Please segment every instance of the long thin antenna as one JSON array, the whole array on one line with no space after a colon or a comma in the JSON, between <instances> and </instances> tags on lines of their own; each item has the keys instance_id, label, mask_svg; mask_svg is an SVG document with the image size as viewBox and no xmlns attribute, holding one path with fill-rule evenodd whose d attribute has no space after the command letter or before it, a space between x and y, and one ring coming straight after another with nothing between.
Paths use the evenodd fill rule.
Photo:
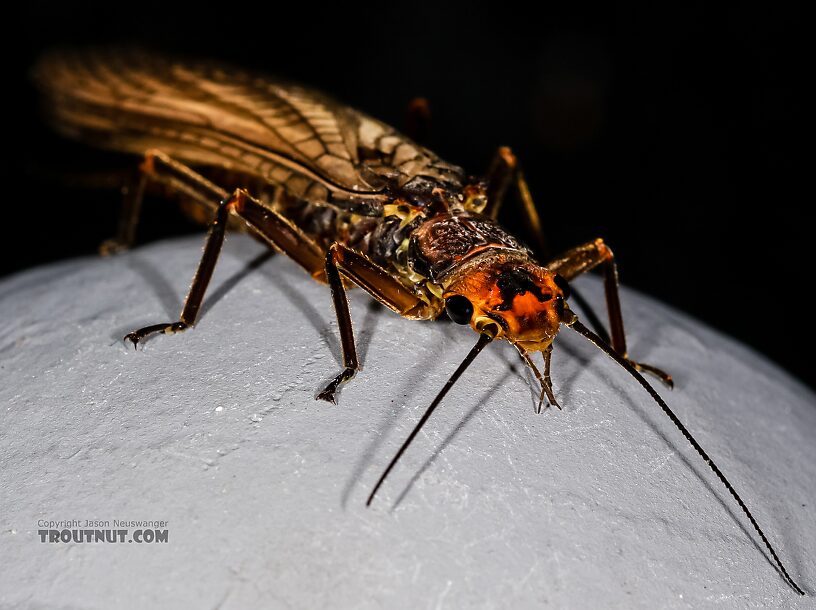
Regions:
<instances>
[{"instance_id":1,"label":"long thin antenna","mask_svg":"<svg viewBox=\"0 0 816 610\"><path fill-rule=\"evenodd\" d=\"M626 370L648 392L678 429L716 475L735 500L749 520L775 561L778 567L788 584L799 594L804 596L805 592L794 582L764 533L742 499L725 476L709 456L665 402L646 380L637 371L630 363L599 337L576 319L566 324L590 341Z\"/></svg>"},{"instance_id":2,"label":"long thin antenna","mask_svg":"<svg viewBox=\"0 0 816 610\"><path fill-rule=\"evenodd\" d=\"M380 477L369 496L365 506L370 506L378 490L392 469L439 404L446 394L466 369L487 344L494 338L486 333L481 333L477 342L438 394L408 437L402 445L385 470Z\"/></svg>"}]
</instances>

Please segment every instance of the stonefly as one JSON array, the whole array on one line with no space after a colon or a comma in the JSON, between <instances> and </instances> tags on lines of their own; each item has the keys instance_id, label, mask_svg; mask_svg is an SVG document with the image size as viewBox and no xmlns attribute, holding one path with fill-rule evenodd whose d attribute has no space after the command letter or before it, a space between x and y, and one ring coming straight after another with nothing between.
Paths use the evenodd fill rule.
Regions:
<instances>
[{"instance_id":1,"label":"stonefly","mask_svg":"<svg viewBox=\"0 0 816 610\"><path fill-rule=\"evenodd\" d=\"M734 487L640 372L649 372L671 386L671 377L660 369L628 358L614 255L600 238L541 264L530 250L495 221L509 187L515 188L519 210L538 241L542 225L517 160L508 148L499 149L485 177L475 179L389 126L313 90L216 64L183 62L140 51L51 52L35 67L35 79L44 94L46 110L57 131L86 143L142 157L139 174L127 192L117 236L102 245L103 254L128 248L133 243L144 188L157 183L182 196L189 214L210 225L205 248L178 320L151 325L126 335L134 346L153 333L173 334L193 327L222 246L227 226L242 229L293 259L317 280L329 284L339 326L345 368L317 396L334 403L339 388L360 369L345 289L357 284L385 307L410 320L433 320L445 313L455 323L470 326L478 335L477 342L432 403L375 484L366 504L370 504L387 476L456 380L491 341L508 340L541 385L537 411L545 400L557 407L550 377L551 345L562 324L582 335L625 369L649 394L716 475L750 521L788 585L804 596ZM611 340L583 325L568 305L571 279L597 267L603 271ZM420 102L412 105L415 125L427 114L427 106ZM533 362L532 355L543 354L543 373Z\"/></svg>"}]
</instances>

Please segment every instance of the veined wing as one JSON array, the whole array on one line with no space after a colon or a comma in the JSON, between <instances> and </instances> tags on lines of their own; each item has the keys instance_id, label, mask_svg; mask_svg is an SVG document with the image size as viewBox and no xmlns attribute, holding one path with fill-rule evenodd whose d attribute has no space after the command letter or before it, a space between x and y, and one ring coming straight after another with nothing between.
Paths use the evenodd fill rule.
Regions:
<instances>
[{"instance_id":1,"label":"veined wing","mask_svg":"<svg viewBox=\"0 0 816 610\"><path fill-rule=\"evenodd\" d=\"M379 202L400 190L411 192L438 186L460 187L464 180L463 172L379 121L339 103L314 90L220 66L182 62L143 52L111 52L97 51L51 53L41 60L35 70L35 79L47 95L47 107L58 129L67 135L109 148L140 154L155 146L187 163L219 166L251 174L283 187L295 197L318 202Z\"/></svg>"}]
</instances>

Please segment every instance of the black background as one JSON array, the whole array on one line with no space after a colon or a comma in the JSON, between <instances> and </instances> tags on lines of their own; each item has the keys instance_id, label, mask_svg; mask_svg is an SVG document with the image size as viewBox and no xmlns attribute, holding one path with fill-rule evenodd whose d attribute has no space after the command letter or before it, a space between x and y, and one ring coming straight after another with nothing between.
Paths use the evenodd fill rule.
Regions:
<instances>
[{"instance_id":1,"label":"black background","mask_svg":"<svg viewBox=\"0 0 816 610\"><path fill-rule=\"evenodd\" d=\"M809 314L811 224L805 215L812 194L803 187L801 97L803 40L797 26L803 16L797 6L774 3L725 9L710 3L658 3L652 7L626 4L574 13L506 3L494 6L395 3L318 5L306 3L253 7L237 2L185 8L150 2L122 2L74 7L27 2L5 17L3 167L5 196L0 247L0 275L56 259L90 253L114 230L119 200L117 192L69 188L54 175L107 161L56 139L39 121L34 94L26 75L42 49L63 45L136 43L191 56L217 58L310 84L397 127L404 126L406 102L417 95L430 99L433 116L429 146L447 160L481 174L498 145L510 145L521 159L553 248L560 250L602 235L617 254L623 282L666 301L747 342L815 386L811 352L814 339ZM193 230L174 209L160 201L148 204L139 242Z\"/></svg>"}]
</instances>

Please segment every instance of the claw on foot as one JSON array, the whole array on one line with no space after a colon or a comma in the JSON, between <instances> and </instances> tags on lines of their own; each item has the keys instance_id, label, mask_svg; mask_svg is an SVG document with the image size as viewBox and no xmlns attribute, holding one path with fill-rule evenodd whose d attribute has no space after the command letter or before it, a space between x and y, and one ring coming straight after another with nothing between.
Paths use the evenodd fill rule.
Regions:
<instances>
[{"instance_id":1,"label":"claw on foot","mask_svg":"<svg viewBox=\"0 0 816 610\"><path fill-rule=\"evenodd\" d=\"M549 406L553 406L562 411L562 407L560 405L552 395L548 395L544 390L540 396L539 401L537 405L535 410L536 414L540 414L542 411L542 406L545 400L546 399Z\"/></svg>"},{"instance_id":2,"label":"claw on foot","mask_svg":"<svg viewBox=\"0 0 816 610\"><path fill-rule=\"evenodd\" d=\"M351 379L356 374L356 369L350 368L346 368L326 386L326 388L317 395L316 399L324 400L333 404L336 404L336 393L340 385Z\"/></svg>"},{"instance_id":3,"label":"claw on foot","mask_svg":"<svg viewBox=\"0 0 816 610\"><path fill-rule=\"evenodd\" d=\"M335 405L337 404L335 396L335 392L333 388L327 387L317 395L317 399L325 401Z\"/></svg>"}]
</instances>

